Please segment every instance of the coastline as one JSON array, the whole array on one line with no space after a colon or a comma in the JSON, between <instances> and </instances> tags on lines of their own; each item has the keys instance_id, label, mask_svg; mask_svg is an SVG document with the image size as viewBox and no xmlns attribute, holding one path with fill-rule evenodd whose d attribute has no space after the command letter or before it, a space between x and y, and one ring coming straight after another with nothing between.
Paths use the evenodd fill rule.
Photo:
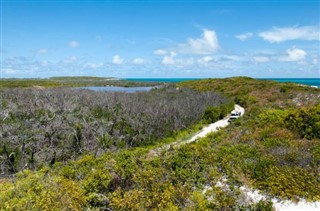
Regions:
<instances>
[{"instance_id":1,"label":"coastline","mask_svg":"<svg viewBox=\"0 0 320 211\"><path fill-rule=\"evenodd\" d=\"M294 83L298 85L305 86L307 86L315 88L320 88L320 79L318 78L255 78L253 79L262 80L266 80L275 81L281 83ZM207 79L211 79L209 78L123 78L123 80L139 82L159 82L174 83L187 81L196 80Z\"/></svg>"}]
</instances>

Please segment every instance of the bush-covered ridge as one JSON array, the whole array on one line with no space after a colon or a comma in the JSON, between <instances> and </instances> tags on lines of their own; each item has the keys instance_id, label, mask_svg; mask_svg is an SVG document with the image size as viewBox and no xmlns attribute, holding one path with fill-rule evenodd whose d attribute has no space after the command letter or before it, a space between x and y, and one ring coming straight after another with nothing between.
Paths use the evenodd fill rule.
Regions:
<instances>
[{"instance_id":1,"label":"bush-covered ridge","mask_svg":"<svg viewBox=\"0 0 320 211\"><path fill-rule=\"evenodd\" d=\"M201 141L164 152L160 157L152 157L148 156L149 148L137 148L114 153L110 152L97 157L93 155L86 155L75 161L65 164L57 162L51 167L45 166L40 170L35 172L25 171L12 180L2 180L0 188L0 209L21 209L27 207L34 209L46 209L46 203L52 205L51 209L60 209L64 207L75 210L81 209L144 210L238 210L242 209L265 210L271 210L271 203L267 201L262 201L255 205L245 200L238 188L243 184L258 188L268 194L282 198L298 199L319 200L320 179L319 174L320 156L318 126L319 126L320 98L319 90L310 88L265 81L261 81L245 78L232 78L228 79L215 79L181 83L178 87L191 87L198 90L212 90L217 91L230 97L246 106L246 115L242 118L235 121L227 128L208 136ZM228 177L229 189L216 185L222 177ZM66 186L69 190L64 197L59 198L59 190L63 190ZM203 195L202 191L205 185L213 187ZM51 198L60 201L56 204L50 203Z\"/></svg>"}]
</instances>

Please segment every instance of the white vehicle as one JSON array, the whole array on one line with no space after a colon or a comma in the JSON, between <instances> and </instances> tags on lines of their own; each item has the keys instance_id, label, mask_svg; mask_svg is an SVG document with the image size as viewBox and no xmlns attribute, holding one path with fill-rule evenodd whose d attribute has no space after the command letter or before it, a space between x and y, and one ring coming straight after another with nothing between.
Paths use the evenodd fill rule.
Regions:
<instances>
[{"instance_id":1,"label":"white vehicle","mask_svg":"<svg viewBox=\"0 0 320 211\"><path fill-rule=\"evenodd\" d=\"M237 111L232 111L228 121L231 121L237 119L241 116L241 112Z\"/></svg>"}]
</instances>

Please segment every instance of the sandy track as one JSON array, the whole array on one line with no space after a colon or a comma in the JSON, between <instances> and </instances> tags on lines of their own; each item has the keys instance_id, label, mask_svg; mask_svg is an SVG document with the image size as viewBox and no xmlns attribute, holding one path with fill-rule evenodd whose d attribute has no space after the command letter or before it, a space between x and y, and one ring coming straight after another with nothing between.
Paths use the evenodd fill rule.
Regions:
<instances>
[{"instance_id":1,"label":"sandy track","mask_svg":"<svg viewBox=\"0 0 320 211\"><path fill-rule=\"evenodd\" d=\"M209 125L205 127L198 133L193 136L189 139L180 143L180 145L190 143L196 141L200 138L202 138L206 136L206 135L210 133L215 132L221 128L223 128L229 125L228 119L229 121L229 115L223 119ZM241 112L241 116L243 116L245 112L244 108L238 105L235 105L235 107L234 111Z\"/></svg>"},{"instance_id":2,"label":"sandy track","mask_svg":"<svg viewBox=\"0 0 320 211\"><path fill-rule=\"evenodd\" d=\"M202 130L195 134L193 136L186 140L181 141L181 140L174 142L158 148L150 151L149 154L150 156L154 156L158 155L163 151L170 149L172 147L174 148L179 147L182 145L191 143L196 141L204 137L210 133L214 132L229 125L229 122L228 122L230 114L223 119L213 123L203 128L202 129ZM245 109L242 107L238 105L235 105L235 107L234 111L241 112L241 116L243 116L245 112Z\"/></svg>"},{"instance_id":3,"label":"sandy track","mask_svg":"<svg viewBox=\"0 0 320 211\"><path fill-rule=\"evenodd\" d=\"M196 141L204 137L210 133L214 132L229 125L229 115L223 119L209 125L205 127L199 132L195 134L190 138L186 140L182 141L180 140L164 146L150 151L149 153L150 157L159 156L161 152L170 149L171 147L175 148L185 144L188 144ZM308 202L303 199L296 203L292 201L288 200L279 200L275 198L271 198L272 203L273 201L273 208L277 211L298 211L303 210L307 211L320 210L320 201L314 202ZM266 197L266 196L260 193L260 191L242 186L240 190L247 198L249 200L255 203L259 202L261 200L270 199L270 197ZM241 116L243 116L245 112L245 109L239 105L235 105L234 111L241 112ZM208 189L211 187L206 187L204 192Z\"/></svg>"}]
</instances>

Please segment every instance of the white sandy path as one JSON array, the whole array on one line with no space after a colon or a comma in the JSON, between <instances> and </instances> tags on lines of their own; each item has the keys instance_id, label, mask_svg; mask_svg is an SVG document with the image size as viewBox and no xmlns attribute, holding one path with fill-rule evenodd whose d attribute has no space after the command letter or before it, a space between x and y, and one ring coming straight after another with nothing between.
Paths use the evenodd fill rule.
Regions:
<instances>
[{"instance_id":1,"label":"white sandy path","mask_svg":"<svg viewBox=\"0 0 320 211\"><path fill-rule=\"evenodd\" d=\"M199 139L204 137L208 134L216 131L229 125L228 119L229 121L229 115L223 119L209 125L210 126L205 127L198 133L192 137L190 139L183 142L180 144L185 144L193 142ZM235 105L235 107L234 111L239 112L241 112L241 116L243 116L245 112L244 108L238 105Z\"/></svg>"},{"instance_id":2,"label":"white sandy path","mask_svg":"<svg viewBox=\"0 0 320 211\"><path fill-rule=\"evenodd\" d=\"M178 141L164 146L154 150L150 153L154 156L159 154L162 150L167 150L171 147L179 147L182 145L194 142L201 138L205 137L208 134L216 131L229 125L229 115L223 119L209 125L205 127L198 133L193 136L187 140L183 141ZM306 202L303 198L297 203L287 200L283 201L272 198L273 206L276 211L320 211L320 201L314 202ZM267 197L259 192L261 191L242 186L239 190L248 198L246 199L256 203L260 201L260 200L264 200L271 197ZM245 112L244 108L236 104L234 111L241 112L241 116L243 116ZM205 187L204 192L205 193L211 187ZM224 182L226 182L226 178L225 180Z\"/></svg>"},{"instance_id":3,"label":"white sandy path","mask_svg":"<svg viewBox=\"0 0 320 211\"><path fill-rule=\"evenodd\" d=\"M216 131L220 129L218 128L223 128L230 124L228 122L230 114L223 119L209 125L203 128L202 129L202 130L194 135L190 138L186 140L182 141L180 140L155 149L149 151L149 157L159 156L162 151L165 151L171 148L172 147L174 148L179 147L182 145L191 143L196 141L200 138L202 138L206 136L208 134ZM235 105L235 109L233 111L241 112L241 116L243 116L245 112L245 109L242 107L238 105Z\"/></svg>"},{"instance_id":4,"label":"white sandy path","mask_svg":"<svg viewBox=\"0 0 320 211\"><path fill-rule=\"evenodd\" d=\"M229 122L228 122L230 114L223 119L213 123L203 128L202 129L202 130L194 135L190 138L186 140L182 141L177 141L159 148L154 150L152 150L153 155L154 153L159 154L159 152L164 151L162 150L167 150L171 147L179 147L182 145L191 143L196 141L199 139L204 137L208 134L216 131L229 125ZM235 105L235 109L233 111L241 112L241 116L243 116L245 112L245 109L242 107L238 105Z\"/></svg>"}]
</instances>

